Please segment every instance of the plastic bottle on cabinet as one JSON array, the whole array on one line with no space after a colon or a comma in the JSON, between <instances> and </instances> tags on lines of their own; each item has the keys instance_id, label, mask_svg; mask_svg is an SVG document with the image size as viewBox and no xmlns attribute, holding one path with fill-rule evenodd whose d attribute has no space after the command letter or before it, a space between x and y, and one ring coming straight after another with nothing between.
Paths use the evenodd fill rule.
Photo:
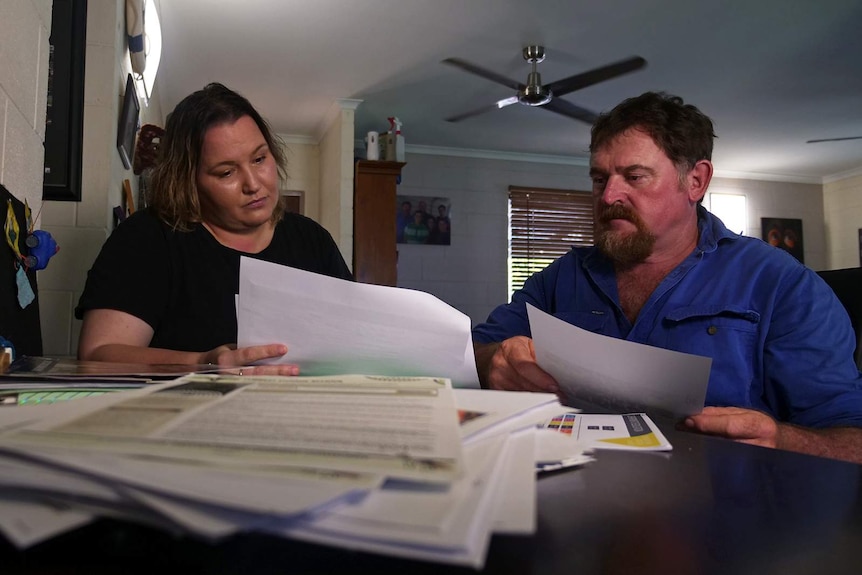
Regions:
<instances>
[{"instance_id":1,"label":"plastic bottle on cabinet","mask_svg":"<svg viewBox=\"0 0 862 575\"><path fill-rule=\"evenodd\" d=\"M389 117L388 119L391 127L390 132L392 135L391 141L394 149L394 154L391 154L393 160L399 162L405 162L405 141L403 136L401 133L402 122L396 117ZM390 156L388 152L386 156Z\"/></svg>"}]
</instances>

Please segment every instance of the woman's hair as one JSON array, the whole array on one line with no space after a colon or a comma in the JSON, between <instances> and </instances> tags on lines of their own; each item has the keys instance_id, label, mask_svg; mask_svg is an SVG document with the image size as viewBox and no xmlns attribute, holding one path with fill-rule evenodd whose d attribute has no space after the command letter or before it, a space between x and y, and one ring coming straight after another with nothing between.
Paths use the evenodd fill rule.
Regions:
<instances>
[{"instance_id":1,"label":"woman's hair","mask_svg":"<svg viewBox=\"0 0 862 575\"><path fill-rule=\"evenodd\" d=\"M647 133L677 168L681 177L692 169L699 160L711 160L714 134L712 121L693 105L683 103L682 98L661 92L647 92L639 96L627 99L608 112L600 115L592 128L590 150L595 153L617 136L631 129L637 129Z\"/></svg>"},{"instance_id":2,"label":"woman's hair","mask_svg":"<svg viewBox=\"0 0 862 575\"><path fill-rule=\"evenodd\" d=\"M282 142L271 130L269 126L247 99L219 83L211 83L183 99L168 116L166 128L159 149L160 154L151 176L148 202L160 219L175 229L189 231L192 224L201 221L201 211L196 179L205 134L211 128L217 125L234 122L246 115L253 119L263 136L275 161L280 181L286 180L286 160ZM285 200L280 196L272 215L272 222L278 222L285 212Z\"/></svg>"}]
</instances>

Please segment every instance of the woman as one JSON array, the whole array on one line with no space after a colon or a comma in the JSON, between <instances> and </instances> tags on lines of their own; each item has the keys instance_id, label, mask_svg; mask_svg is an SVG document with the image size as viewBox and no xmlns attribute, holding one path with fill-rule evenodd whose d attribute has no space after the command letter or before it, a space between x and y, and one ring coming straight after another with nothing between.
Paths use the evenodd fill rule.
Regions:
<instances>
[{"instance_id":1,"label":"woman","mask_svg":"<svg viewBox=\"0 0 862 575\"><path fill-rule=\"evenodd\" d=\"M350 273L329 233L309 218L285 212L278 184L286 175L283 151L267 124L245 98L220 84L211 84L181 101L169 117L160 148L161 157L152 174L149 207L132 215L112 233L90 271L75 316L83 320L78 351L78 359L157 364L214 364L222 366L247 366L261 359L280 357L289 351L281 343L236 349L235 295L238 290L240 256L247 256L349 280ZM243 370L247 373L292 375L298 373L296 365L269 365Z\"/></svg>"}]
</instances>

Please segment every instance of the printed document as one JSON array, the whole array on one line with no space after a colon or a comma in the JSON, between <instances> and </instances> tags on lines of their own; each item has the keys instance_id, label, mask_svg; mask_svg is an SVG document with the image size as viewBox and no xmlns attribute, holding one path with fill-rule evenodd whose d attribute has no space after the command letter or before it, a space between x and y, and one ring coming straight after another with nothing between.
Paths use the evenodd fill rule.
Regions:
<instances>
[{"instance_id":1,"label":"printed document","mask_svg":"<svg viewBox=\"0 0 862 575\"><path fill-rule=\"evenodd\" d=\"M542 423L541 428L554 431L588 447L642 451L671 451L672 446L652 420L645 413L623 414L583 414L567 410Z\"/></svg>"},{"instance_id":2,"label":"printed document","mask_svg":"<svg viewBox=\"0 0 862 575\"><path fill-rule=\"evenodd\" d=\"M288 354L267 363L293 363L299 365L302 374L311 376L356 373L395 376L424 376L449 378L458 387L479 387L471 338L471 322L469 317L430 294L415 290L351 282L243 256L241 260L239 292L237 299L238 343L240 347L277 343L287 344Z\"/></svg>"},{"instance_id":3,"label":"printed document","mask_svg":"<svg viewBox=\"0 0 862 575\"><path fill-rule=\"evenodd\" d=\"M590 411L607 411L617 413L645 412L680 418L701 412L704 404L712 359L627 341L589 332L552 316L528 304L527 311L538 365L556 379L568 404Z\"/></svg>"},{"instance_id":4,"label":"printed document","mask_svg":"<svg viewBox=\"0 0 862 575\"><path fill-rule=\"evenodd\" d=\"M24 446L119 454L149 459L154 464L160 461L188 461L234 469L249 467L271 472L282 470L320 470L442 482L448 482L462 474L462 450L451 384L446 379L343 376L320 378L205 375L189 375L176 381L118 395L108 406L59 420L41 421L5 436L0 446Z\"/></svg>"}]
</instances>

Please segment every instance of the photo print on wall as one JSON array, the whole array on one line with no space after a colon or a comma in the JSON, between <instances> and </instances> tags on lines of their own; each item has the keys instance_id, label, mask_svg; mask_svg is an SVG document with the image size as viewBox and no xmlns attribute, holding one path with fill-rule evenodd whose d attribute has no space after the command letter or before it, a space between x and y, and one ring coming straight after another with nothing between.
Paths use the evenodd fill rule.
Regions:
<instances>
[{"instance_id":1,"label":"photo print on wall","mask_svg":"<svg viewBox=\"0 0 862 575\"><path fill-rule=\"evenodd\" d=\"M771 245L775 246L788 252L795 257L802 263L804 263L804 252L802 223L802 219L776 218L761 218L762 230L762 239Z\"/></svg>"},{"instance_id":2,"label":"photo print on wall","mask_svg":"<svg viewBox=\"0 0 862 575\"><path fill-rule=\"evenodd\" d=\"M396 242L403 244L434 245L451 245L451 198L441 197L398 195L396 199Z\"/></svg>"}]
</instances>

